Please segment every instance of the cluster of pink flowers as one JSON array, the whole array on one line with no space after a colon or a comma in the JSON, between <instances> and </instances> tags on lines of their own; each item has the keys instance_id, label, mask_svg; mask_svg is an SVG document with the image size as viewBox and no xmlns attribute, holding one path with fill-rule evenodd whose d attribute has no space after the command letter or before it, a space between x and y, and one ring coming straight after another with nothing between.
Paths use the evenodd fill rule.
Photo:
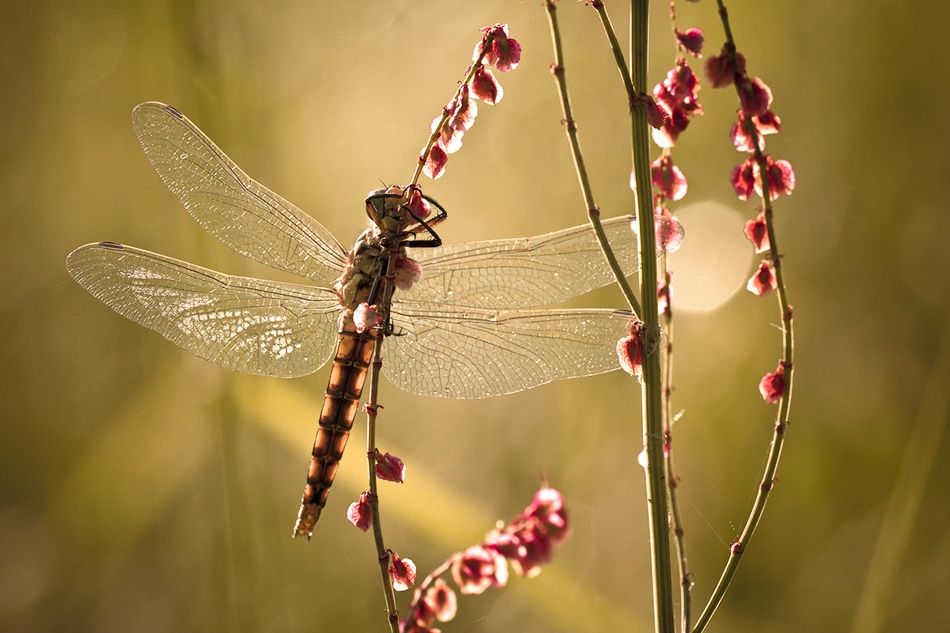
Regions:
<instances>
[{"instance_id":1,"label":"cluster of pink flowers","mask_svg":"<svg viewBox=\"0 0 950 633\"><path fill-rule=\"evenodd\" d=\"M718 56L707 58L705 65L706 77L714 88L736 85L740 103L737 119L731 130L731 137L736 150L750 155L732 170L730 181L739 200L748 200L753 192L763 199L764 207L759 207L756 219L747 221L744 231L758 254L771 251L767 213L771 213L771 203L780 197L790 195L795 187L795 175L792 165L786 160L777 160L765 152L765 137L781 131L781 119L772 111L773 91L758 77L751 77L747 74L745 57L727 42ZM778 286L772 254L762 260L747 284L747 290L758 296L767 295ZM767 373L760 382L759 390L764 400L771 404L778 403L785 394L785 366L781 362L776 371Z\"/></svg>"},{"instance_id":2,"label":"cluster of pink flowers","mask_svg":"<svg viewBox=\"0 0 950 633\"><path fill-rule=\"evenodd\" d=\"M471 128L477 115L477 102L472 96L492 106L502 99L504 92L488 65L503 73L512 70L520 63L521 47L517 41L509 37L507 24L497 24L490 27L481 27L482 38L476 46L473 55L474 66L467 83L461 86L455 97L445 107L442 115L433 120L432 131L439 135L426 156L420 156L420 162L424 163L423 172L434 180L442 175L449 155L461 147L463 134Z\"/></svg>"},{"instance_id":3,"label":"cluster of pink flowers","mask_svg":"<svg viewBox=\"0 0 950 633\"><path fill-rule=\"evenodd\" d=\"M731 129L731 137L736 150L750 155L733 169L730 179L739 200L748 200L753 193L765 199L767 190L768 203L782 196L791 194L795 185L795 174L791 164L786 160L777 160L765 153L765 137L781 131L781 119L771 110L773 98L771 89L758 77L748 77L744 56L725 44L719 55L706 60L705 73L711 85L717 88L735 84L739 94L740 106L736 122ZM746 223L745 232L759 254L770 249L765 213L760 209L757 218ZM748 290L759 296L767 294L776 287L772 262L765 260L747 284Z\"/></svg>"},{"instance_id":4,"label":"cluster of pink flowers","mask_svg":"<svg viewBox=\"0 0 950 633\"><path fill-rule=\"evenodd\" d=\"M507 583L509 562L517 575L533 577L540 573L541 566L551 560L554 547L564 541L569 533L568 515L561 492L549 487L543 487L536 493L530 507L506 525L501 523L481 544L470 547L456 555L429 577L416 592L407 616L401 623L402 633L438 633L433 627L436 622L445 622L454 618L457 610L457 598L454 592L440 576L448 568L461 594L480 594L491 586L501 587Z\"/></svg>"}]
</instances>

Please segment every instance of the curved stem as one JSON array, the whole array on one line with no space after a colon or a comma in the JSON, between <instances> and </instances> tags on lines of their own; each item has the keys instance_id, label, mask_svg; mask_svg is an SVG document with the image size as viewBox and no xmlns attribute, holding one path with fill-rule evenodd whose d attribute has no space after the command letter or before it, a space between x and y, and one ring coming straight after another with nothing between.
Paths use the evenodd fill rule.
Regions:
<instances>
[{"instance_id":1,"label":"curved stem","mask_svg":"<svg viewBox=\"0 0 950 633\"><path fill-rule=\"evenodd\" d=\"M750 514L740 535L732 544L729 556L716 586L694 628L694 633L702 632L721 602L738 567L741 556L759 524L772 488L785 439L785 434L788 425L793 382L794 335L792 309L789 304L782 269L781 258L775 237L770 196L768 184L766 159L762 151L757 131L753 125L750 133L754 135L755 158L760 168L765 217L770 244L770 258L776 275L778 305L783 326L783 353L781 363L785 373L785 391L780 401L766 464ZM736 75L734 82L738 91L742 90L741 74L736 63L736 48L729 23L727 10L722 0L717 0L719 12Z\"/></svg>"},{"instance_id":2,"label":"curved stem","mask_svg":"<svg viewBox=\"0 0 950 633\"><path fill-rule=\"evenodd\" d=\"M554 49L555 61L551 68L557 85L565 128L589 220L602 250L620 288L632 311L639 316L641 312L641 307L618 262L608 242L600 221L600 211L595 203L586 168L580 148L576 124L573 114L566 82L560 34L556 14L556 6L554 0L546 0L546 6Z\"/></svg>"}]
</instances>

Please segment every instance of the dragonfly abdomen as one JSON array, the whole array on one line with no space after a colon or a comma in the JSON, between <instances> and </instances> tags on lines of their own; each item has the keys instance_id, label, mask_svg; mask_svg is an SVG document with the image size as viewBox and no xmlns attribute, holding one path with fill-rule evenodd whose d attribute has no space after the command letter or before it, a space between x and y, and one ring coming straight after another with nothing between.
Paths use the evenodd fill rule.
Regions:
<instances>
[{"instance_id":1,"label":"dragonfly abdomen","mask_svg":"<svg viewBox=\"0 0 950 633\"><path fill-rule=\"evenodd\" d=\"M293 536L304 535L309 538L323 508L331 487L359 406L359 402L376 341L376 331L371 328L361 333L357 333L350 318L339 333L339 343L334 360L316 435L306 484Z\"/></svg>"}]
</instances>

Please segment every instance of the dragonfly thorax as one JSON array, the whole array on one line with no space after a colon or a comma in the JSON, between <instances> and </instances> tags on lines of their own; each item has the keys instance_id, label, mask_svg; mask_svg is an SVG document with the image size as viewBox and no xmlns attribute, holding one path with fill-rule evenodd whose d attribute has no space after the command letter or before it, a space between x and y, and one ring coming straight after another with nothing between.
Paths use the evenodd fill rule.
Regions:
<instances>
[{"instance_id":1,"label":"dragonfly thorax","mask_svg":"<svg viewBox=\"0 0 950 633\"><path fill-rule=\"evenodd\" d=\"M347 310L354 310L362 303L373 301L371 295L375 285L378 290L385 277L388 259L391 254L391 250L385 247L383 234L377 226L371 226L360 236L346 258L346 265L340 279L335 288L342 307Z\"/></svg>"}]
</instances>

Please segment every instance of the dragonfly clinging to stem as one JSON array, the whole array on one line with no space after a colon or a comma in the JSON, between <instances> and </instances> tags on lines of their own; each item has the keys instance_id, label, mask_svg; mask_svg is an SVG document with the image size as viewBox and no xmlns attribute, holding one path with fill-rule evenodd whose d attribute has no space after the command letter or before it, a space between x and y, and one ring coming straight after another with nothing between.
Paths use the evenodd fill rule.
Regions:
<instances>
[{"instance_id":1,"label":"dragonfly clinging to stem","mask_svg":"<svg viewBox=\"0 0 950 633\"><path fill-rule=\"evenodd\" d=\"M613 281L592 229L584 225L533 237L443 245L432 227L446 217L443 208L414 187L391 187L372 192L365 201L371 225L348 252L319 222L248 176L184 115L164 103L146 102L133 109L133 128L158 175L203 228L239 254L321 285L306 285L228 275L152 252L112 242L91 243L74 250L67 258L67 269L80 285L123 316L154 330L189 352L230 370L279 377L297 377L313 373L332 358L333 364L294 534L310 536L324 505L355 417L372 354L380 336L388 334L389 353L382 371L394 385L413 394L470 399L509 394L561 379L593 375L617 369L616 341L629 332L632 313L607 309L542 309ZM623 268L629 275L639 267L630 216L604 221L605 232ZM403 291L394 268L417 261L423 277ZM675 250L683 237L682 228L676 223L666 226L665 250ZM361 306L372 306L379 319L367 325L360 316Z\"/></svg>"}]
</instances>

